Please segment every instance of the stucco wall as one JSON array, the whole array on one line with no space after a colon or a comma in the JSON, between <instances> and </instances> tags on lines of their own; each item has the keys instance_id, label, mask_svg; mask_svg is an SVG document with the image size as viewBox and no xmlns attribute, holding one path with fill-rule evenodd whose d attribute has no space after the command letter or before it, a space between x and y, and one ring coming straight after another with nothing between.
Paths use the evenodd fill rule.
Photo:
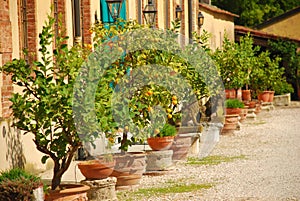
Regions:
<instances>
[{"instance_id":1,"label":"stucco wall","mask_svg":"<svg viewBox=\"0 0 300 201\"><path fill-rule=\"evenodd\" d=\"M19 40L19 32L18 17L18 13L17 0L11 0L9 1L10 5L10 18L12 26L12 38L13 38L12 43L13 47L12 50L12 58L19 58L20 53Z\"/></svg>"},{"instance_id":2,"label":"stucco wall","mask_svg":"<svg viewBox=\"0 0 300 201\"><path fill-rule=\"evenodd\" d=\"M288 37L300 40L300 13L299 13L284 19L275 23L268 25L264 28L260 29L261 31L265 31L265 32L274 34L285 37Z\"/></svg>"},{"instance_id":3,"label":"stucco wall","mask_svg":"<svg viewBox=\"0 0 300 201\"><path fill-rule=\"evenodd\" d=\"M36 171L45 170L46 166L41 163L41 157L44 155L36 149L34 144L32 134L27 134L25 135L21 132L11 127L11 120L7 119L1 121L0 124L0 170L16 167L23 167L28 168L32 171Z\"/></svg>"},{"instance_id":4,"label":"stucco wall","mask_svg":"<svg viewBox=\"0 0 300 201\"><path fill-rule=\"evenodd\" d=\"M73 14L72 7L72 1L66 1L66 7L65 11L66 15L65 13L66 21L66 35L69 36L70 36L68 42L69 47L73 45L74 44L74 40L72 36L73 36L73 17L72 12Z\"/></svg>"},{"instance_id":5,"label":"stucco wall","mask_svg":"<svg viewBox=\"0 0 300 201\"><path fill-rule=\"evenodd\" d=\"M212 50L213 49L220 48L222 45L223 40L225 35L232 41L234 41L234 26L233 17L230 17L225 15L213 13L205 10L201 10L202 13L204 17L204 23L200 30L202 33L204 29L205 30L211 34L210 42Z\"/></svg>"}]
</instances>

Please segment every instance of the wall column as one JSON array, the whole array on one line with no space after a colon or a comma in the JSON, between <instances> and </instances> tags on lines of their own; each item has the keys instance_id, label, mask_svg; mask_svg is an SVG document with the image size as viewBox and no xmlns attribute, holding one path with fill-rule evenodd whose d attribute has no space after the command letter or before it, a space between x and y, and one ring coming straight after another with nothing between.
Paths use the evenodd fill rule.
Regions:
<instances>
[{"instance_id":1,"label":"wall column","mask_svg":"<svg viewBox=\"0 0 300 201\"><path fill-rule=\"evenodd\" d=\"M0 62L1 66L5 64L7 62L11 61L12 57L12 29L10 17L9 12L9 0L0 0L0 30L1 28L0 37L0 52L1 58L0 56L1 61ZM11 113L11 111L9 108L11 104L12 103L8 100L10 99L13 91L12 81L11 80L11 76L6 74L2 73L1 78L2 76L1 95L1 117L6 118L10 117Z\"/></svg>"}]
</instances>

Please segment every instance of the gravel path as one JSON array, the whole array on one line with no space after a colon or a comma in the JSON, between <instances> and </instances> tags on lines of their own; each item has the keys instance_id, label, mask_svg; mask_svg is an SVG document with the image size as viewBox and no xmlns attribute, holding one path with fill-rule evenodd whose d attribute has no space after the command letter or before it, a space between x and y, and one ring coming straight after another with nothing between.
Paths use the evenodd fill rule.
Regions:
<instances>
[{"instance_id":1,"label":"gravel path","mask_svg":"<svg viewBox=\"0 0 300 201\"><path fill-rule=\"evenodd\" d=\"M245 155L245 157L216 165L195 165L177 164L174 170L167 174L160 176L143 176L141 183L139 188L154 187L163 186L171 181L183 182L187 184L194 183L196 184L207 183L215 184L212 188L186 193L175 193L147 198L141 198L138 200L226 200L261 200L265 201L282 200L300 200L300 108L278 108L269 112L263 111L258 115L256 121L247 120L243 123L240 131L235 131L234 135L220 136L220 141L210 155L238 156Z\"/></svg>"}]
</instances>

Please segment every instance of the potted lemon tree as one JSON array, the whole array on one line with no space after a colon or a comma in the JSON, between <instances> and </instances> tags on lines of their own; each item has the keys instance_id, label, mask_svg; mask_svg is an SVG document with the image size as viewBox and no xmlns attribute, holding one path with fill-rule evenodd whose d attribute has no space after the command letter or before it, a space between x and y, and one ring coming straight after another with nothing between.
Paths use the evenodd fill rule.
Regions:
<instances>
[{"instance_id":1,"label":"potted lemon tree","mask_svg":"<svg viewBox=\"0 0 300 201\"><path fill-rule=\"evenodd\" d=\"M21 93L14 93L11 99L13 115L13 126L25 132L33 134L33 140L38 151L42 152L44 155L41 159L42 163L46 163L48 159L52 160L54 164L50 189L46 196L46 200L54 193L56 197L68 186L61 184L63 174L67 171L78 149L82 144L77 132L74 124L72 104L74 83L79 69L89 51L79 46L75 46L69 49L67 43L68 38L60 24L56 36L54 28L55 19L48 14L48 19L45 23L39 36L40 42L39 52L41 56L38 60L28 63L23 59L16 59L3 65L0 71L12 75L12 82L23 89ZM79 187L79 192L82 196L89 188L85 186L75 184L68 187ZM55 45L55 50L51 50Z\"/></svg>"}]
</instances>

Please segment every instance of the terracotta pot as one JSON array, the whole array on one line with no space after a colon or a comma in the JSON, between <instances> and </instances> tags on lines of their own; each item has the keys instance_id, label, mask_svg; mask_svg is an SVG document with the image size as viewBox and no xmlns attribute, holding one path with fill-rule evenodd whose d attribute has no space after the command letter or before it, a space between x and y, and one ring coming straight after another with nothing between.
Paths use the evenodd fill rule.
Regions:
<instances>
[{"instance_id":1,"label":"terracotta pot","mask_svg":"<svg viewBox=\"0 0 300 201\"><path fill-rule=\"evenodd\" d=\"M242 100L247 101L251 101L251 91L249 90L242 90Z\"/></svg>"},{"instance_id":2,"label":"terracotta pot","mask_svg":"<svg viewBox=\"0 0 300 201\"><path fill-rule=\"evenodd\" d=\"M159 151L160 150L166 150L170 148L174 140L174 136L168 136L164 137L151 137L147 139L148 144L152 149L153 150Z\"/></svg>"},{"instance_id":3,"label":"terracotta pot","mask_svg":"<svg viewBox=\"0 0 300 201\"><path fill-rule=\"evenodd\" d=\"M115 164L115 160L106 162L107 161L96 160L93 160L89 161L79 162L78 167L81 172L86 178L88 180L93 180L103 179L108 177L112 174Z\"/></svg>"},{"instance_id":4,"label":"terracotta pot","mask_svg":"<svg viewBox=\"0 0 300 201\"><path fill-rule=\"evenodd\" d=\"M239 115L235 114L233 115L225 115L225 122L221 132L223 134L227 134L232 132L237 129L238 119Z\"/></svg>"},{"instance_id":5,"label":"terracotta pot","mask_svg":"<svg viewBox=\"0 0 300 201\"><path fill-rule=\"evenodd\" d=\"M139 183L142 176L145 172L146 164L146 156L144 152L128 152L125 154L115 154L114 157L116 161L116 163L112 174L110 175L117 178L117 181L116 186L127 186L136 185Z\"/></svg>"},{"instance_id":6,"label":"terracotta pot","mask_svg":"<svg viewBox=\"0 0 300 201\"><path fill-rule=\"evenodd\" d=\"M227 115L238 114L238 116L241 112L241 108L226 108L226 113Z\"/></svg>"},{"instance_id":7,"label":"terracotta pot","mask_svg":"<svg viewBox=\"0 0 300 201\"><path fill-rule=\"evenodd\" d=\"M89 186L81 184L64 184L60 185L61 190L57 190L51 191L45 195L45 201L84 201L88 200L87 193L87 192L90 188Z\"/></svg>"},{"instance_id":8,"label":"terracotta pot","mask_svg":"<svg viewBox=\"0 0 300 201\"><path fill-rule=\"evenodd\" d=\"M249 101L251 102L246 102L245 105L246 106L251 109L256 107L256 102L254 101Z\"/></svg>"},{"instance_id":9,"label":"terracotta pot","mask_svg":"<svg viewBox=\"0 0 300 201\"><path fill-rule=\"evenodd\" d=\"M236 90L234 89L225 89L226 100L227 99L235 99L236 97Z\"/></svg>"},{"instance_id":10,"label":"terracotta pot","mask_svg":"<svg viewBox=\"0 0 300 201\"><path fill-rule=\"evenodd\" d=\"M269 102L273 102L275 91L268 91L269 95L268 103Z\"/></svg>"},{"instance_id":11,"label":"terracotta pot","mask_svg":"<svg viewBox=\"0 0 300 201\"><path fill-rule=\"evenodd\" d=\"M170 148L170 150L173 150L173 153L172 160L186 160L189 150L190 146L191 148L192 139L191 137L178 135L174 138L174 141Z\"/></svg>"},{"instance_id":12,"label":"terracotta pot","mask_svg":"<svg viewBox=\"0 0 300 201\"><path fill-rule=\"evenodd\" d=\"M258 99L259 101L268 102L269 100L269 92L268 91L264 91L258 94Z\"/></svg>"}]
</instances>

